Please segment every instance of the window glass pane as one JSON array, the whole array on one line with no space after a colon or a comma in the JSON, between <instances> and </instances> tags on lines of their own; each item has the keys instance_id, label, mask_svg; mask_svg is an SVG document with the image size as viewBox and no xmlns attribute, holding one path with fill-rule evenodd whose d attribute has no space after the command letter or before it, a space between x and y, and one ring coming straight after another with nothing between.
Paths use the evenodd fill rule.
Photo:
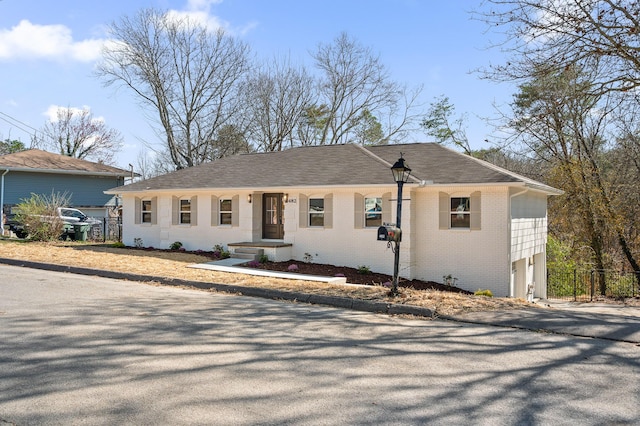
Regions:
<instances>
[{"instance_id":1,"label":"window glass pane","mask_svg":"<svg viewBox=\"0 0 640 426\"><path fill-rule=\"evenodd\" d=\"M274 225L278 224L277 207L277 198L272 196L266 196L266 207L265 224L270 225Z\"/></svg>"},{"instance_id":2,"label":"window glass pane","mask_svg":"<svg viewBox=\"0 0 640 426\"><path fill-rule=\"evenodd\" d=\"M470 228L470 214L466 213L467 214L452 214L451 217L451 228Z\"/></svg>"},{"instance_id":3,"label":"window glass pane","mask_svg":"<svg viewBox=\"0 0 640 426\"><path fill-rule=\"evenodd\" d=\"M142 210L145 211L151 211L151 201L149 200L145 200L143 201L142 202Z\"/></svg>"},{"instance_id":4,"label":"window glass pane","mask_svg":"<svg viewBox=\"0 0 640 426\"><path fill-rule=\"evenodd\" d=\"M320 198L315 198L313 199L309 199L309 211L312 212L323 212L324 210L324 199Z\"/></svg>"},{"instance_id":5,"label":"window glass pane","mask_svg":"<svg viewBox=\"0 0 640 426\"><path fill-rule=\"evenodd\" d=\"M470 210L470 198L466 197L457 197L455 198L451 198L451 211L454 212L469 212Z\"/></svg>"},{"instance_id":6,"label":"window glass pane","mask_svg":"<svg viewBox=\"0 0 640 426\"><path fill-rule=\"evenodd\" d=\"M220 213L220 224L223 225L231 225L232 223L232 213Z\"/></svg>"},{"instance_id":7,"label":"window glass pane","mask_svg":"<svg viewBox=\"0 0 640 426\"><path fill-rule=\"evenodd\" d=\"M382 200L379 196L375 198L365 198L365 227L377 227L382 225Z\"/></svg>"},{"instance_id":8,"label":"window glass pane","mask_svg":"<svg viewBox=\"0 0 640 426\"><path fill-rule=\"evenodd\" d=\"M180 215L180 223L183 224L190 224L190 213L181 212Z\"/></svg>"},{"instance_id":9,"label":"window glass pane","mask_svg":"<svg viewBox=\"0 0 640 426\"><path fill-rule=\"evenodd\" d=\"M224 199L220 200L220 211L223 212L231 212L232 210L232 200L230 199Z\"/></svg>"},{"instance_id":10,"label":"window glass pane","mask_svg":"<svg viewBox=\"0 0 640 426\"><path fill-rule=\"evenodd\" d=\"M309 217L309 226L313 227L315 226L319 227L323 227L324 225L324 213L316 214L318 213L311 213Z\"/></svg>"}]
</instances>

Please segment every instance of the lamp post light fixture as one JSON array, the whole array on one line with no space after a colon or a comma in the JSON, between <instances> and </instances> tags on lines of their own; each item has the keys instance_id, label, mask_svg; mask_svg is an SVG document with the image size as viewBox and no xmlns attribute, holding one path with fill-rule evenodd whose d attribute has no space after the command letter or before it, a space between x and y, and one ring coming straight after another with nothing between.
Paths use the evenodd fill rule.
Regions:
<instances>
[{"instance_id":1,"label":"lamp post light fixture","mask_svg":"<svg viewBox=\"0 0 640 426\"><path fill-rule=\"evenodd\" d=\"M403 185L408 181L411 171L411 170L405 163L402 152L400 157L391 168L392 173L398 187L396 221L396 227L401 231L401 224ZM400 241L399 240L395 242L395 247L393 250L395 256L394 259L394 272L391 293L392 297L398 295L399 267Z\"/></svg>"}]
</instances>

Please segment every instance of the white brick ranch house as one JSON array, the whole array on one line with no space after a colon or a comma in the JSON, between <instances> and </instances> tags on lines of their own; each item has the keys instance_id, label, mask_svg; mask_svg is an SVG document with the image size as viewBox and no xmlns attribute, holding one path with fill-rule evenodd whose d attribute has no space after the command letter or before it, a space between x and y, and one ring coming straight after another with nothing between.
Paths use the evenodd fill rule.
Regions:
<instances>
[{"instance_id":1,"label":"white brick ranch house","mask_svg":"<svg viewBox=\"0 0 640 426\"><path fill-rule=\"evenodd\" d=\"M547 197L562 191L432 143L362 147L351 144L293 148L286 151L233 156L106 191L123 197L123 243L133 246L136 239L149 247L166 248L179 240L187 250L211 250L216 243L228 246L231 251L240 246L262 247L271 260L280 261L292 259L352 267L367 265L372 271L393 274L393 255L386 243L377 241L377 228L383 223L395 222L397 186L389 169L402 153L412 172L409 181L404 185L400 277L442 282L445 275L455 277L457 286L468 290L489 289L497 296L526 297L546 297Z\"/></svg>"}]
</instances>

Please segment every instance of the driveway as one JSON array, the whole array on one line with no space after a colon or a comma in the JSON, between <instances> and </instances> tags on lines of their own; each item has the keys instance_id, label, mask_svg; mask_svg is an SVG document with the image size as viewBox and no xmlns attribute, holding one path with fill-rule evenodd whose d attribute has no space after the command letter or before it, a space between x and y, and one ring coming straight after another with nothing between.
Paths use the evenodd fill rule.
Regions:
<instances>
[{"instance_id":1,"label":"driveway","mask_svg":"<svg viewBox=\"0 0 640 426\"><path fill-rule=\"evenodd\" d=\"M577 303L545 300L540 303L547 305L549 309L538 309L473 312L456 316L454 320L482 324L558 333L571 335L579 337L590 337L608 340L640 344L640 307L601 303Z\"/></svg>"},{"instance_id":2,"label":"driveway","mask_svg":"<svg viewBox=\"0 0 640 426\"><path fill-rule=\"evenodd\" d=\"M0 265L0 424L262 424L640 424L640 347L634 344L449 321L414 320L332 308L229 295Z\"/></svg>"}]
</instances>

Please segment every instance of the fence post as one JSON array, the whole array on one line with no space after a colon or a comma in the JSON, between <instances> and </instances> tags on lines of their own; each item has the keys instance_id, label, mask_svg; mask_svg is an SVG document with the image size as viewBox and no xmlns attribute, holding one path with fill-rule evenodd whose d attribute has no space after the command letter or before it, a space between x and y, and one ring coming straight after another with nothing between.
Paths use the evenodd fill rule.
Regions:
<instances>
[{"instance_id":1,"label":"fence post","mask_svg":"<svg viewBox=\"0 0 640 426\"><path fill-rule=\"evenodd\" d=\"M591 270L590 283L590 301L593 301L593 297L595 290L595 271L593 270Z\"/></svg>"},{"instance_id":2,"label":"fence post","mask_svg":"<svg viewBox=\"0 0 640 426\"><path fill-rule=\"evenodd\" d=\"M574 269L573 274L573 283L574 297L574 301L577 301L577 269Z\"/></svg>"}]
</instances>

